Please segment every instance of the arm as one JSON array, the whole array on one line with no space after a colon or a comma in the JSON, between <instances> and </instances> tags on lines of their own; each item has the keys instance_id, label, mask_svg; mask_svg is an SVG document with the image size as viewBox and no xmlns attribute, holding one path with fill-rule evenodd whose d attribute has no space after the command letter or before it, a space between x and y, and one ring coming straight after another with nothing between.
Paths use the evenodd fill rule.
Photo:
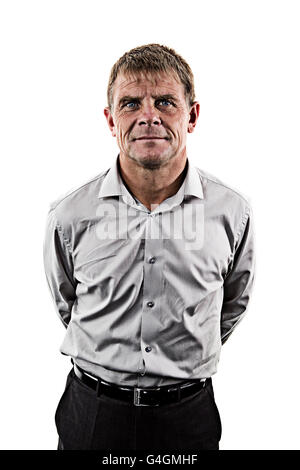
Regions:
<instances>
[{"instance_id":1,"label":"arm","mask_svg":"<svg viewBox=\"0 0 300 470\"><path fill-rule=\"evenodd\" d=\"M68 241L65 237L62 228L57 222L54 209L50 209L47 218L43 249L44 267L47 281L55 306L56 311L65 327L67 327L71 317L71 312L73 304L76 298L76 281L73 276L73 264Z\"/></svg>"},{"instance_id":2,"label":"arm","mask_svg":"<svg viewBox=\"0 0 300 470\"><path fill-rule=\"evenodd\" d=\"M234 253L230 267L224 282L224 295L221 316L221 339L223 345L227 340L240 320L244 317L246 310L253 288L255 269L255 256L254 243L253 222L252 211L249 206L243 219L235 247Z\"/></svg>"}]
</instances>

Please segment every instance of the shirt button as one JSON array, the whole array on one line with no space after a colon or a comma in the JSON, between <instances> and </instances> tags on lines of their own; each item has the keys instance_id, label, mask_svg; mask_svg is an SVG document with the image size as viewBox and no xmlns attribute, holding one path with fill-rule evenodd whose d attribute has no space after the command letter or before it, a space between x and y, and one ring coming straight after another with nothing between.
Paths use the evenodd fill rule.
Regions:
<instances>
[{"instance_id":1,"label":"shirt button","mask_svg":"<svg viewBox=\"0 0 300 470\"><path fill-rule=\"evenodd\" d=\"M149 259L149 263L152 264L156 262L156 257L152 257Z\"/></svg>"},{"instance_id":2,"label":"shirt button","mask_svg":"<svg viewBox=\"0 0 300 470\"><path fill-rule=\"evenodd\" d=\"M152 348L149 346L148 345L145 349L146 352L151 352Z\"/></svg>"},{"instance_id":3,"label":"shirt button","mask_svg":"<svg viewBox=\"0 0 300 470\"><path fill-rule=\"evenodd\" d=\"M154 302L150 301L148 303L147 301L147 306L151 308L154 306Z\"/></svg>"}]
</instances>

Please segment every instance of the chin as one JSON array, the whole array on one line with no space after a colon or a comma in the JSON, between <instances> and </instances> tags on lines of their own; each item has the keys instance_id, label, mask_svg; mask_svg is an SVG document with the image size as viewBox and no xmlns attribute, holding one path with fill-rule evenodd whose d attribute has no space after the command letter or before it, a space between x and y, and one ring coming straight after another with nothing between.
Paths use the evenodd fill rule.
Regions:
<instances>
[{"instance_id":1,"label":"chin","mask_svg":"<svg viewBox=\"0 0 300 470\"><path fill-rule=\"evenodd\" d=\"M130 159L131 158L137 162L142 166L145 168L150 169L156 169L160 167L164 164L168 162L172 155L169 154L169 152L165 153L164 152L160 153L156 152L148 152L150 153L142 154L133 153L130 155Z\"/></svg>"}]
</instances>

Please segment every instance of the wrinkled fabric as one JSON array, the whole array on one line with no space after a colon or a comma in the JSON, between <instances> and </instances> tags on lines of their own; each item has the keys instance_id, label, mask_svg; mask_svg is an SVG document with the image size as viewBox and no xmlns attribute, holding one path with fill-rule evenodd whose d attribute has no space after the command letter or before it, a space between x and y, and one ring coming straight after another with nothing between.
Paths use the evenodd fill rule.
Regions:
<instances>
[{"instance_id":1,"label":"wrinkled fabric","mask_svg":"<svg viewBox=\"0 0 300 470\"><path fill-rule=\"evenodd\" d=\"M61 353L71 357L81 367L92 374L119 385L152 386L166 385L184 380L210 377L216 373L222 344L227 340L240 320L244 317L253 287L255 267L253 217L249 199L210 174L186 161L184 181L176 194L166 199L151 211L132 195L119 173L119 155L112 166L78 188L70 191L51 203L47 218L43 250L45 274L57 314L66 328L66 333L60 348Z\"/></svg>"}]
</instances>

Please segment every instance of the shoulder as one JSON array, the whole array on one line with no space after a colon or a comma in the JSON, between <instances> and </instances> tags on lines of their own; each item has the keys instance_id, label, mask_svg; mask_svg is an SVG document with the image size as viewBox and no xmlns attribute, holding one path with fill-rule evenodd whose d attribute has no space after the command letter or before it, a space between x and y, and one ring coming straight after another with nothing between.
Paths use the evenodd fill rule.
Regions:
<instances>
[{"instance_id":1,"label":"shoulder","mask_svg":"<svg viewBox=\"0 0 300 470\"><path fill-rule=\"evenodd\" d=\"M241 220L243 224L252 213L252 205L250 196L246 194L236 187L230 184L201 168L195 167L201 180L205 200L207 205L213 208L213 213L218 214L222 213L226 218L235 220L236 224L239 224Z\"/></svg>"},{"instance_id":2,"label":"shoulder","mask_svg":"<svg viewBox=\"0 0 300 470\"><path fill-rule=\"evenodd\" d=\"M251 201L250 197L236 187L232 185L230 185L214 175L204 170L197 167L196 168L203 184L205 188L212 190L217 191L221 193L228 194L233 198L241 200L246 204L250 205Z\"/></svg>"},{"instance_id":3,"label":"shoulder","mask_svg":"<svg viewBox=\"0 0 300 470\"><path fill-rule=\"evenodd\" d=\"M57 220L62 223L68 219L73 219L88 207L92 202L97 200L97 196L103 180L109 169L108 168L97 175L84 181L84 182L69 189L50 202L50 206L49 211L54 213Z\"/></svg>"}]
</instances>

